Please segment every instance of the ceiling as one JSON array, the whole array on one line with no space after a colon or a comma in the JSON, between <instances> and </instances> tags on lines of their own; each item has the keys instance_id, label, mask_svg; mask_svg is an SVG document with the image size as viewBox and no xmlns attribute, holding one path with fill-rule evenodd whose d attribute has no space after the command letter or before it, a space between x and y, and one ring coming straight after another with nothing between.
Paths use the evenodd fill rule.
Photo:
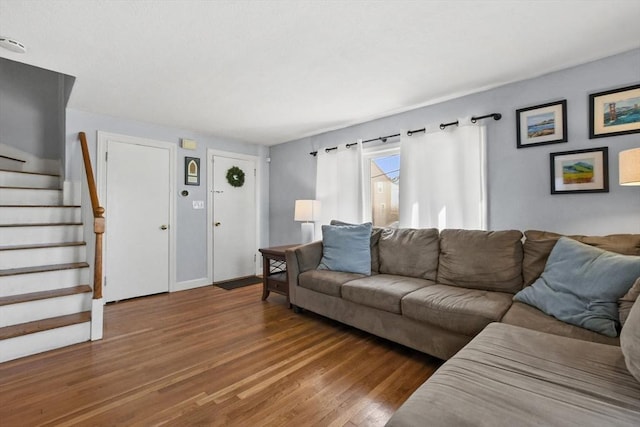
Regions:
<instances>
[{"instance_id":1,"label":"ceiling","mask_svg":"<svg viewBox=\"0 0 640 427\"><path fill-rule=\"evenodd\" d=\"M355 0L333 1L277 0L253 1L150 0L126 1L84 0L0 0L0 35L13 37L28 46L26 55L0 49L0 56L77 77L69 103L70 108L175 127L242 141L270 145L313 135L543 74L640 47L640 0L583 0L365 1Z\"/></svg>"}]
</instances>

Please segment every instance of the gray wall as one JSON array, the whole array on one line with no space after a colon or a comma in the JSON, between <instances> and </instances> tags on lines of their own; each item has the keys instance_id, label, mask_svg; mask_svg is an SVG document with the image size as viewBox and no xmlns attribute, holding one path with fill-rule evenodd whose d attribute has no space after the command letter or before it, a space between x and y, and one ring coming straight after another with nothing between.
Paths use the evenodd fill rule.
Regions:
<instances>
[{"instance_id":1,"label":"gray wall","mask_svg":"<svg viewBox=\"0 0 640 427\"><path fill-rule=\"evenodd\" d=\"M40 158L62 160L64 156L65 108L74 81L73 77L36 67L5 59L0 57L0 143L15 147Z\"/></svg>"},{"instance_id":2,"label":"gray wall","mask_svg":"<svg viewBox=\"0 0 640 427\"><path fill-rule=\"evenodd\" d=\"M588 123L588 94L640 82L640 48L625 53L590 63L490 90L343 129L271 147L270 228L270 244L276 245L300 241L300 225L293 220L294 200L315 197L315 158L307 154L311 151L354 141L359 138L368 139L396 133L401 129L418 129L427 124L453 121L460 117L498 112L504 115L500 121L487 120L488 152L489 228L494 230L507 229L538 229L567 233L599 234L618 233L640 233L640 187L623 187L618 185L618 151L640 146L640 134L594 139L589 140ZM610 193L550 195L549 153L598 147L609 146ZM568 143L516 149L515 109L567 99L568 121Z\"/></svg>"},{"instance_id":3,"label":"gray wall","mask_svg":"<svg viewBox=\"0 0 640 427\"><path fill-rule=\"evenodd\" d=\"M176 177L178 181L176 188L176 205L177 235L176 240L177 264L176 268L177 282L207 278L207 220L206 210L193 210L192 200L207 200L207 169L206 154L207 148L257 156L263 167L261 176L262 196L259 202L262 225L258 243L260 247L267 245L269 240L268 232L269 228L268 206L269 170L267 161L268 147L223 139L186 130L166 127L129 120L68 109L67 114L66 140L67 148L67 180L78 182L85 179L82 175L81 162L78 138L78 132L82 131L86 133L94 169L97 175L96 163L97 131L101 131L176 143L178 145ZM184 160L185 156L201 158L201 186L184 186ZM179 144L181 138L195 139L199 144L196 151L180 149ZM189 197L183 197L178 194L185 189L189 191Z\"/></svg>"}]
</instances>

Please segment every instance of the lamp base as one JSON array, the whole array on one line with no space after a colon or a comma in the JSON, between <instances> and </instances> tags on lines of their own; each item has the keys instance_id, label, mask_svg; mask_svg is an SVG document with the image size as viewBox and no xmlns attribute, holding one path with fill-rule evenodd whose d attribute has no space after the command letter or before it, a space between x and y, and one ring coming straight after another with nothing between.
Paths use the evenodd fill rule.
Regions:
<instances>
[{"instance_id":1,"label":"lamp base","mask_svg":"<svg viewBox=\"0 0 640 427\"><path fill-rule=\"evenodd\" d=\"M314 232L315 224L311 222L306 222L301 224L302 243L304 244L312 242L314 239Z\"/></svg>"}]
</instances>

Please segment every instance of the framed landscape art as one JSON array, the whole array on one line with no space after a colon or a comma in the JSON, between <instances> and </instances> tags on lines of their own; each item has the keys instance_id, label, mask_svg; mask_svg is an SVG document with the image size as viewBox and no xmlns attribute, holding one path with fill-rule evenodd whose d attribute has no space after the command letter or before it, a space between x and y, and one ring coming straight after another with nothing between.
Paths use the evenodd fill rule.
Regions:
<instances>
[{"instance_id":1,"label":"framed landscape art","mask_svg":"<svg viewBox=\"0 0 640 427\"><path fill-rule=\"evenodd\" d=\"M517 142L517 148L522 148L556 143L567 142L567 115L566 108L567 104L566 100L550 103L516 110Z\"/></svg>"},{"instance_id":2,"label":"framed landscape art","mask_svg":"<svg viewBox=\"0 0 640 427\"><path fill-rule=\"evenodd\" d=\"M609 192L608 161L608 147L597 147L599 148L552 153L550 153L550 162L551 194Z\"/></svg>"},{"instance_id":3,"label":"framed landscape art","mask_svg":"<svg viewBox=\"0 0 640 427\"><path fill-rule=\"evenodd\" d=\"M634 85L589 95L590 119L590 139L636 133L640 132L640 84Z\"/></svg>"}]
</instances>

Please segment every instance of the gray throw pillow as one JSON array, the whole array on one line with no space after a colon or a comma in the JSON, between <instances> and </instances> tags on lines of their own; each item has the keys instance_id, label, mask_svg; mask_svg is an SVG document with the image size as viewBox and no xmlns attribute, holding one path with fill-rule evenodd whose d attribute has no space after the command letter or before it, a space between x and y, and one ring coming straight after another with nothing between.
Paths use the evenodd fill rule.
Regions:
<instances>
[{"instance_id":1,"label":"gray throw pillow","mask_svg":"<svg viewBox=\"0 0 640 427\"><path fill-rule=\"evenodd\" d=\"M322 226L323 239L323 256L317 269L322 269L371 275L371 259L370 240L372 228L371 222L359 225L343 225L339 226L325 225Z\"/></svg>"},{"instance_id":2,"label":"gray throw pillow","mask_svg":"<svg viewBox=\"0 0 640 427\"><path fill-rule=\"evenodd\" d=\"M617 336L619 321L617 304L640 275L640 257L617 254L577 242L571 239L562 237L557 242L550 254L543 273L531 286L524 289L514 296L514 300L529 304L562 321L612 337Z\"/></svg>"}]
</instances>

